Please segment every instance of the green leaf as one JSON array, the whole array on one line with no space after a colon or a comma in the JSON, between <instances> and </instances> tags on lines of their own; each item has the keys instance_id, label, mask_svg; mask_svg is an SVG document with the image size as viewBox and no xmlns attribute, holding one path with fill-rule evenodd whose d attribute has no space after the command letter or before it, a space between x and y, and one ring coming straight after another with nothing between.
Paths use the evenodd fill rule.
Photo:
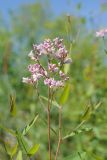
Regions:
<instances>
[{"instance_id":1,"label":"green leaf","mask_svg":"<svg viewBox=\"0 0 107 160\"><path fill-rule=\"evenodd\" d=\"M87 157L86 152L80 153L78 151L78 153L68 156L61 160L85 160Z\"/></svg>"},{"instance_id":2,"label":"green leaf","mask_svg":"<svg viewBox=\"0 0 107 160\"><path fill-rule=\"evenodd\" d=\"M40 145L38 144L34 145L28 152L29 157L30 156L35 154L38 150Z\"/></svg>"},{"instance_id":3,"label":"green leaf","mask_svg":"<svg viewBox=\"0 0 107 160\"><path fill-rule=\"evenodd\" d=\"M60 108L59 104L55 101L52 101L52 105L56 106L56 107ZM46 101L48 101L48 98L44 97L45 96L41 96L39 97Z\"/></svg>"},{"instance_id":4,"label":"green leaf","mask_svg":"<svg viewBox=\"0 0 107 160\"><path fill-rule=\"evenodd\" d=\"M80 129L73 131L69 134L62 138L64 139L62 140L66 139L70 137L72 137L79 134L84 132L88 132L92 131L92 128L83 128L81 129Z\"/></svg>"},{"instance_id":5,"label":"green leaf","mask_svg":"<svg viewBox=\"0 0 107 160\"><path fill-rule=\"evenodd\" d=\"M12 116L16 116L16 109L15 96L11 95L10 96L10 112Z\"/></svg>"},{"instance_id":6,"label":"green leaf","mask_svg":"<svg viewBox=\"0 0 107 160\"><path fill-rule=\"evenodd\" d=\"M100 106L101 106L102 102L100 102L96 104L94 108L95 108L96 111Z\"/></svg>"},{"instance_id":7,"label":"green leaf","mask_svg":"<svg viewBox=\"0 0 107 160\"><path fill-rule=\"evenodd\" d=\"M7 132L13 135L14 136L16 136L15 132L11 129L5 127L1 125L0 124L0 128L6 132Z\"/></svg>"},{"instance_id":8,"label":"green leaf","mask_svg":"<svg viewBox=\"0 0 107 160\"><path fill-rule=\"evenodd\" d=\"M12 157L16 154L18 146L18 144L17 144L12 148L11 155Z\"/></svg>"},{"instance_id":9,"label":"green leaf","mask_svg":"<svg viewBox=\"0 0 107 160\"><path fill-rule=\"evenodd\" d=\"M4 143L7 154L11 157L12 157L16 154L18 146L18 143L17 143L13 146L11 146L11 140L10 142L6 141Z\"/></svg>"},{"instance_id":10,"label":"green leaf","mask_svg":"<svg viewBox=\"0 0 107 160\"><path fill-rule=\"evenodd\" d=\"M41 118L41 119L47 127L48 123L47 120ZM56 129L53 129L51 126L50 128L51 130L56 136L57 134L58 133L54 130Z\"/></svg>"},{"instance_id":11,"label":"green leaf","mask_svg":"<svg viewBox=\"0 0 107 160\"><path fill-rule=\"evenodd\" d=\"M70 90L70 85L71 84L67 83L60 98L60 104L63 105L67 102L69 96Z\"/></svg>"},{"instance_id":12,"label":"green leaf","mask_svg":"<svg viewBox=\"0 0 107 160\"><path fill-rule=\"evenodd\" d=\"M23 135L26 135L31 128L34 124L38 118L39 115L35 115L37 116L27 125L25 127L22 132Z\"/></svg>"},{"instance_id":13,"label":"green leaf","mask_svg":"<svg viewBox=\"0 0 107 160\"><path fill-rule=\"evenodd\" d=\"M65 64L64 67L64 73L68 74L67 73L69 72L70 66L72 64Z\"/></svg>"},{"instance_id":14,"label":"green leaf","mask_svg":"<svg viewBox=\"0 0 107 160\"><path fill-rule=\"evenodd\" d=\"M16 135L18 142L18 143L20 146L22 151L26 153L27 153L28 146L24 139L23 135L17 130L16 129L16 133L17 137Z\"/></svg>"},{"instance_id":15,"label":"green leaf","mask_svg":"<svg viewBox=\"0 0 107 160\"><path fill-rule=\"evenodd\" d=\"M89 98L90 97L94 94L95 89L93 84L90 84L87 90L86 94Z\"/></svg>"},{"instance_id":16,"label":"green leaf","mask_svg":"<svg viewBox=\"0 0 107 160\"><path fill-rule=\"evenodd\" d=\"M22 151L20 150L17 155L16 160L23 160L22 157Z\"/></svg>"},{"instance_id":17,"label":"green leaf","mask_svg":"<svg viewBox=\"0 0 107 160\"><path fill-rule=\"evenodd\" d=\"M92 109L90 105L88 105L82 117L82 120L86 120L85 121L89 119L92 112Z\"/></svg>"}]
</instances>

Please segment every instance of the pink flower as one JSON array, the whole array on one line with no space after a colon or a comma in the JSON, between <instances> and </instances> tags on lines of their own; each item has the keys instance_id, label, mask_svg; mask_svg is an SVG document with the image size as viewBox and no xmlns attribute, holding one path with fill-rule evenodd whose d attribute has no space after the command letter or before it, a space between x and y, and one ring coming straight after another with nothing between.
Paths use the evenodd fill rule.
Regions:
<instances>
[{"instance_id":1,"label":"pink flower","mask_svg":"<svg viewBox=\"0 0 107 160\"><path fill-rule=\"evenodd\" d=\"M64 84L61 80L56 82L56 87L63 87L64 85Z\"/></svg>"},{"instance_id":2,"label":"pink flower","mask_svg":"<svg viewBox=\"0 0 107 160\"><path fill-rule=\"evenodd\" d=\"M23 83L33 84L33 82L31 78L25 77L27 78L23 77L22 80Z\"/></svg>"},{"instance_id":3,"label":"pink flower","mask_svg":"<svg viewBox=\"0 0 107 160\"><path fill-rule=\"evenodd\" d=\"M33 47L36 52L37 56L46 55L47 55L54 52L55 50L55 49L53 45L53 44L50 39L46 39L44 42L38 45L33 45Z\"/></svg>"},{"instance_id":4,"label":"pink flower","mask_svg":"<svg viewBox=\"0 0 107 160\"><path fill-rule=\"evenodd\" d=\"M44 80L44 84L49 86L50 88L59 87L63 87L64 85L62 81L57 81L53 79L55 78L47 78Z\"/></svg>"},{"instance_id":5,"label":"pink flower","mask_svg":"<svg viewBox=\"0 0 107 160\"><path fill-rule=\"evenodd\" d=\"M44 84L49 86L51 88L55 86L56 80L55 82L54 78L47 78L44 80Z\"/></svg>"},{"instance_id":6,"label":"pink flower","mask_svg":"<svg viewBox=\"0 0 107 160\"><path fill-rule=\"evenodd\" d=\"M40 65L37 63L32 65L31 64L28 66L28 70L33 74L33 73L41 71L40 70Z\"/></svg>"},{"instance_id":7,"label":"pink flower","mask_svg":"<svg viewBox=\"0 0 107 160\"><path fill-rule=\"evenodd\" d=\"M33 47L36 53L37 57L39 57L44 54L46 54L46 51L43 44L42 43L38 45L33 45Z\"/></svg>"},{"instance_id":8,"label":"pink flower","mask_svg":"<svg viewBox=\"0 0 107 160\"><path fill-rule=\"evenodd\" d=\"M65 81L69 79L68 75L67 77L66 74L61 71L59 71L59 74L61 78Z\"/></svg>"},{"instance_id":9,"label":"pink flower","mask_svg":"<svg viewBox=\"0 0 107 160\"><path fill-rule=\"evenodd\" d=\"M37 60L37 59L34 54L33 51L32 49L28 55L32 60Z\"/></svg>"},{"instance_id":10,"label":"pink flower","mask_svg":"<svg viewBox=\"0 0 107 160\"><path fill-rule=\"evenodd\" d=\"M59 69L56 64L48 63L48 70L51 72L57 72Z\"/></svg>"},{"instance_id":11,"label":"pink flower","mask_svg":"<svg viewBox=\"0 0 107 160\"><path fill-rule=\"evenodd\" d=\"M37 82L43 75L38 73L37 74L33 74L32 77L34 82Z\"/></svg>"},{"instance_id":12,"label":"pink flower","mask_svg":"<svg viewBox=\"0 0 107 160\"><path fill-rule=\"evenodd\" d=\"M61 71L59 71L59 75L62 77L65 77L65 74Z\"/></svg>"},{"instance_id":13,"label":"pink flower","mask_svg":"<svg viewBox=\"0 0 107 160\"><path fill-rule=\"evenodd\" d=\"M56 47L60 48L63 47L63 43L62 45L63 39L59 39L57 36L53 41Z\"/></svg>"},{"instance_id":14,"label":"pink flower","mask_svg":"<svg viewBox=\"0 0 107 160\"><path fill-rule=\"evenodd\" d=\"M41 74L45 77L47 77L48 74L46 70L41 68L39 72Z\"/></svg>"},{"instance_id":15,"label":"pink flower","mask_svg":"<svg viewBox=\"0 0 107 160\"><path fill-rule=\"evenodd\" d=\"M107 33L107 29L101 29L100 31L96 32L96 37L104 37Z\"/></svg>"},{"instance_id":16,"label":"pink flower","mask_svg":"<svg viewBox=\"0 0 107 160\"><path fill-rule=\"evenodd\" d=\"M66 49L64 45L63 47L59 48L56 53L55 55L56 57L57 58L62 61L64 61L64 60L67 56L68 51Z\"/></svg>"}]
</instances>

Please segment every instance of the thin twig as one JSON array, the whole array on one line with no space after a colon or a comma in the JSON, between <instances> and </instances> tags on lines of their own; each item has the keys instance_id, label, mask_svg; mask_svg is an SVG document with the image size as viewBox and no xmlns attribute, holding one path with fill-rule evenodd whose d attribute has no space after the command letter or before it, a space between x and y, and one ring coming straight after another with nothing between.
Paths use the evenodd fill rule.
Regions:
<instances>
[{"instance_id":1,"label":"thin twig","mask_svg":"<svg viewBox=\"0 0 107 160\"><path fill-rule=\"evenodd\" d=\"M49 160L51 160L51 145L50 132L51 127L50 126L50 95L51 97L50 91L50 87L48 87L48 144L49 156Z\"/></svg>"},{"instance_id":2,"label":"thin twig","mask_svg":"<svg viewBox=\"0 0 107 160\"><path fill-rule=\"evenodd\" d=\"M62 130L62 107L60 105L59 112L59 136L57 148L55 158L54 160L57 160L57 158L59 151L62 140L62 132L61 134Z\"/></svg>"}]
</instances>

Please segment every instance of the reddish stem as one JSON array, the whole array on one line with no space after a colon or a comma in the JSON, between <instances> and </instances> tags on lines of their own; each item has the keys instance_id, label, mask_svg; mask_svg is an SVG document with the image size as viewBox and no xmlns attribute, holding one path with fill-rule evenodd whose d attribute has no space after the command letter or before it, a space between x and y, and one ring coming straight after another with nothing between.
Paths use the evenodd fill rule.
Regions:
<instances>
[{"instance_id":1,"label":"reddish stem","mask_svg":"<svg viewBox=\"0 0 107 160\"><path fill-rule=\"evenodd\" d=\"M56 152L55 159L53 160L57 160L57 158L59 151L62 140L62 136L61 132L62 128L61 130L62 126L62 116L61 111L62 113L62 107L60 105L59 112L59 138Z\"/></svg>"},{"instance_id":2,"label":"reddish stem","mask_svg":"<svg viewBox=\"0 0 107 160\"><path fill-rule=\"evenodd\" d=\"M48 144L49 156L49 160L51 160L51 144L50 131L50 127L51 129L50 124L50 95L51 97L50 91L50 87L48 87Z\"/></svg>"}]
</instances>

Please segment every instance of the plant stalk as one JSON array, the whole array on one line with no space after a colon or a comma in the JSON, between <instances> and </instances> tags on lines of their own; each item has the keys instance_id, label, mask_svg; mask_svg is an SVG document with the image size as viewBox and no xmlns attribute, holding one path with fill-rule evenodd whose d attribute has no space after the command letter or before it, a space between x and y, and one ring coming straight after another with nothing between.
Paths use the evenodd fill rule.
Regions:
<instances>
[{"instance_id":1,"label":"plant stalk","mask_svg":"<svg viewBox=\"0 0 107 160\"><path fill-rule=\"evenodd\" d=\"M50 131L51 130L50 123L50 97L51 99L50 87L48 87L48 146L49 156L49 160L51 160L51 144Z\"/></svg>"},{"instance_id":2,"label":"plant stalk","mask_svg":"<svg viewBox=\"0 0 107 160\"><path fill-rule=\"evenodd\" d=\"M57 160L58 155L60 148L60 147L62 140L62 132L61 134L62 130L62 107L60 105L59 112L59 132L58 143L56 153L54 160Z\"/></svg>"}]
</instances>

